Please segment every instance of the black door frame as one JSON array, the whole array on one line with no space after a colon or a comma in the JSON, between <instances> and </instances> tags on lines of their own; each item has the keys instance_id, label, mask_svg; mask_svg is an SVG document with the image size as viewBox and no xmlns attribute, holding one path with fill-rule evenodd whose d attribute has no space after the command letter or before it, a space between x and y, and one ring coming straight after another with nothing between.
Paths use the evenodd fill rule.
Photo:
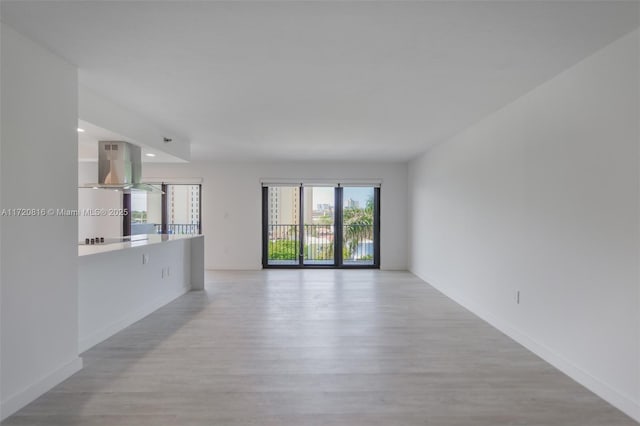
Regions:
<instances>
[{"instance_id":1,"label":"black door frame","mask_svg":"<svg viewBox=\"0 0 640 426\"><path fill-rule=\"evenodd\" d=\"M298 238L299 242L298 251L298 264L269 264L268 259L269 240L268 223L269 217L268 194L269 186L262 186L262 266L266 269L380 269L380 186L374 186L374 222L373 227L374 255L373 264L344 264L342 255L344 246L343 227L343 186L339 184L334 189L334 204L335 208L334 219L334 263L326 265L310 264L304 264L304 187L301 183L299 187Z\"/></svg>"}]
</instances>

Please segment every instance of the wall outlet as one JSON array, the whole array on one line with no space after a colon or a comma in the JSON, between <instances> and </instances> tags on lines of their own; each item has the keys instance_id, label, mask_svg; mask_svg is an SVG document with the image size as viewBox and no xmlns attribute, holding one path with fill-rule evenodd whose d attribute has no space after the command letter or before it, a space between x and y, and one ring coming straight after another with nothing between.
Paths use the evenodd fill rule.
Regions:
<instances>
[{"instance_id":1,"label":"wall outlet","mask_svg":"<svg viewBox=\"0 0 640 426\"><path fill-rule=\"evenodd\" d=\"M142 257L142 264L147 264L149 260L149 255L147 254L143 254Z\"/></svg>"}]
</instances>

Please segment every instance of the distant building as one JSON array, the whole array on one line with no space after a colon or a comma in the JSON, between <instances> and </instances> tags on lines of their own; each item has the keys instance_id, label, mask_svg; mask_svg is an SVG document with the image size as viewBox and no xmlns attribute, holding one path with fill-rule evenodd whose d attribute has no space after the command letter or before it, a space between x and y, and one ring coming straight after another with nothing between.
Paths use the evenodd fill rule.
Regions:
<instances>
[{"instance_id":1,"label":"distant building","mask_svg":"<svg viewBox=\"0 0 640 426\"><path fill-rule=\"evenodd\" d=\"M298 223L299 219L299 188L295 187L268 187L268 208L269 224L276 225L293 225Z\"/></svg>"},{"instance_id":2,"label":"distant building","mask_svg":"<svg viewBox=\"0 0 640 426\"><path fill-rule=\"evenodd\" d=\"M352 208L356 209L360 208L359 201L355 200L350 198L346 203L345 202L347 208Z\"/></svg>"},{"instance_id":3,"label":"distant building","mask_svg":"<svg viewBox=\"0 0 640 426\"><path fill-rule=\"evenodd\" d=\"M327 213L332 213L333 211L333 207L331 204L325 203L323 204L318 204L317 207L317 211L322 213L329 212Z\"/></svg>"},{"instance_id":4,"label":"distant building","mask_svg":"<svg viewBox=\"0 0 640 426\"><path fill-rule=\"evenodd\" d=\"M268 187L268 212L269 224L274 225L299 225L299 219L300 207L299 198L299 187ZM312 218L313 194L312 187L304 190L304 212L305 216L304 221L309 224L312 223Z\"/></svg>"},{"instance_id":5,"label":"distant building","mask_svg":"<svg viewBox=\"0 0 640 426\"><path fill-rule=\"evenodd\" d=\"M200 221L200 190L199 185L169 185L167 196L169 223L174 224L198 224Z\"/></svg>"}]
</instances>

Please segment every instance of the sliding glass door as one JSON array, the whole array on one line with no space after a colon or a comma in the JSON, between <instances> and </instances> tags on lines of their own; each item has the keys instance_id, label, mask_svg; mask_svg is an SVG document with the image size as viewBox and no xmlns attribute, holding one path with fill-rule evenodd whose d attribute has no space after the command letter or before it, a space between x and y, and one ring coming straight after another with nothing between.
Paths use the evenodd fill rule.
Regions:
<instances>
[{"instance_id":1,"label":"sliding glass door","mask_svg":"<svg viewBox=\"0 0 640 426\"><path fill-rule=\"evenodd\" d=\"M375 198L375 188L371 187L344 187L342 190L342 239L343 243L342 258L343 264L348 265L374 265L376 249L375 244L376 239L375 234Z\"/></svg>"},{"instance_id":2,"label":"sliding glass door","mask_svg":"<svg viewBox=\"0 0 640 426\"><path fill-rule=\"evenodd\" d=\"M335 224L335 192L333 187L328 187L306 186L303 192L303 221L304 231L302 237L304 252L303 261L304 265L320 265L331 266L335 264L335 248L334 244Z\"/></svg>"},{"instance_id":3,"label":"sliding glass door","mask_svg":"<svg viewBox=\"0 0 640 426\"><path fill-rule=\"evenodd\" d=\"M271 185L263 187L263 266L267 268L274 267L379 267L379 188L371 186L358 186Z\"/></svg>"},{"instance_id":4,"label":"sliding glass door","mask_svg":"<svg viewBox=\"0 0 640 426\"><path fill-rule=\"evenodd\" d=\"M295 266L300 264L301 243L300 234L300 198L301 194L300 187L276 186L263 188L263 250L268 260L268 265L274 265Z\"/></svg>"}]
</instances>

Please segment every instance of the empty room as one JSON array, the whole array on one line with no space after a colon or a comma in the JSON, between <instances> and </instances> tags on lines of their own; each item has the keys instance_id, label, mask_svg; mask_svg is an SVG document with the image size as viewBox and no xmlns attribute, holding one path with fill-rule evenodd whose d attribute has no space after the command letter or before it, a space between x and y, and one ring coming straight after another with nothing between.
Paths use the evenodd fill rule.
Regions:
<instances>
[{"instance_id":1,"label":"empty room","mask_svg":"<svg viewBox=\"0 0 640 426\"><path fill-rule=\"evenodd\" d=\"M383 1L1 0L0 5L0 421L3 426L497 426L626 426L640 423L640 2L635 0Z\"/></svg>"}]
</instances>

